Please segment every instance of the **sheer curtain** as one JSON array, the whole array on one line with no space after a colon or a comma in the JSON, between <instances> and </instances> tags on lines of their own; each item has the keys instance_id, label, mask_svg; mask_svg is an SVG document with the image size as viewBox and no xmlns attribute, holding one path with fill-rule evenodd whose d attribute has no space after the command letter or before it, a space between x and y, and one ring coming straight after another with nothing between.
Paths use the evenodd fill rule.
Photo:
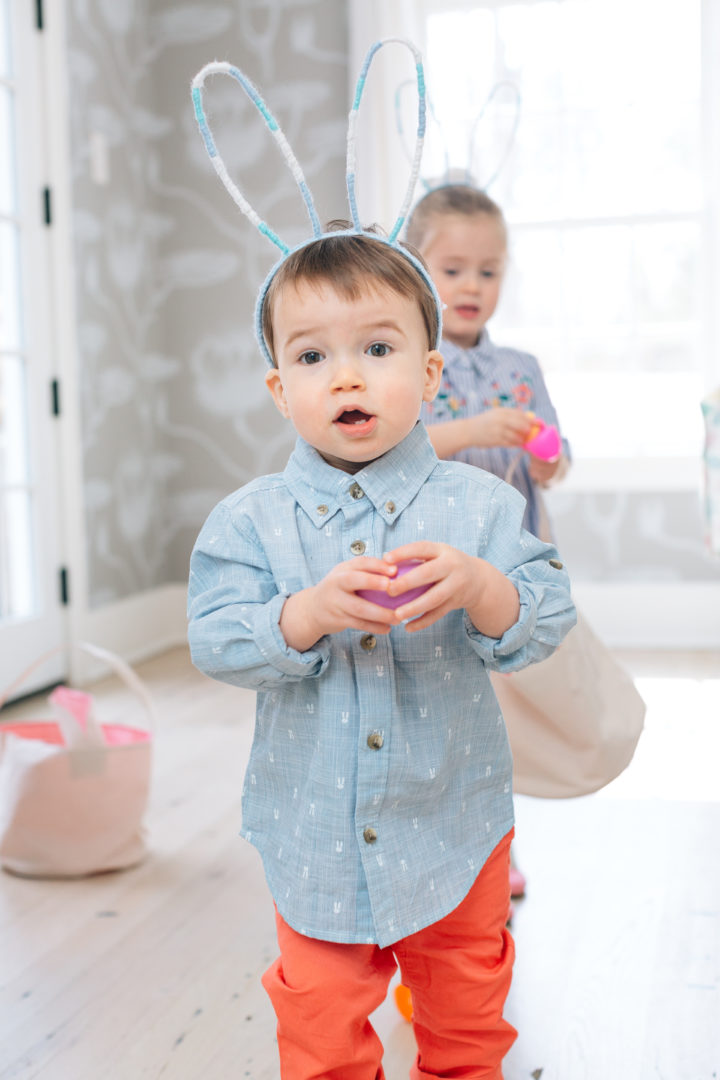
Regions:
<instances>
[{"instance_id":1,"label":"sheer curtain","mask_svg":"<svg viewBox=\"0 0 720 1080\"><path fill-rule=\"evenodd\" d=\"M405 191L410 167L406 150L410 145L416 129L416 98L414 92L402 95L404 139L399 130L396 99L402 85L415 80L414 63L410 51L399 45L388 45L376 55L370 70L358 121L357 136L357 188L359 212L363 224L379 223L387 232L393 225ZM411 0L351 0L349 7L350 77L351 81L349 101L353 100L356 80L368 48L380 38L399 37L410 39L424 54L425 22L422 6Z\"/></svg>"}]
</instances>

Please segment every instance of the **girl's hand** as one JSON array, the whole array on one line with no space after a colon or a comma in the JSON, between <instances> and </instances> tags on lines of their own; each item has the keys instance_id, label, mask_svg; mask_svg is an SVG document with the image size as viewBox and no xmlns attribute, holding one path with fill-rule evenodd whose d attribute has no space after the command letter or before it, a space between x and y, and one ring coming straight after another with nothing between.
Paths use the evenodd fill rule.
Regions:
<instances>
[{"instance_id":1,"label":"girl's hand","mask_svg":"<svg viewBox=\"0 0 720 1080\"><path fill-rule=\"evenodd\" d=\"M534 425L532 418L524 410L503 407L489 409L472 417L474 445L480 447L521 447L529 437Z\"/></svg>"},{"instance_id":2,"label":"girl's hand","mask_svg":"<svg viewBox=\"0 0 720 1080\"><path fill-rule=\"evenodd\" d=\"M530 458L528 467L529 475L533 481L541 486L547 486L556 474L561 465L563 460L562 456L554 461L551 462L529 455Z\"/></svg>"},{"instance_id":3,"label":"girl's hand","mask_svg":"<svg viewBox=\"0 0 720 1080\"><path fill-rule=\"evenodd\" d=\"M347 629L355 629L379 635L386 634L401 621L395 611L380 606L358 596L357 589L370 589L386 591L396 571L396 566L383 559L359 556L338 564L317 584L290 596L283 605L279 626L288 646L300 652L307 651L324 635Z\"/></svg>"},{"instance_id":4,"label":"girl's hand","mask_svg":"<svg viewBox=\"0 0 720 1080\"><path fill-rule=\"evenodd\" d=\"M412 588L431 584L427 592L395 610L396 621L413 620L404 627L409 632L415 632L431 625L451 611L458 609L466 610L474 626L487 636L499 638L516 622L519 614L519 598L514 585L498 569L479 557L472 556L447 544L418 541L397 548L385 554L384 559L391 565L410 559L422 559L422 564L406 573L397 581L391 579L387 590L390 595L397 595Z\"/></svg>"}]
</instances>

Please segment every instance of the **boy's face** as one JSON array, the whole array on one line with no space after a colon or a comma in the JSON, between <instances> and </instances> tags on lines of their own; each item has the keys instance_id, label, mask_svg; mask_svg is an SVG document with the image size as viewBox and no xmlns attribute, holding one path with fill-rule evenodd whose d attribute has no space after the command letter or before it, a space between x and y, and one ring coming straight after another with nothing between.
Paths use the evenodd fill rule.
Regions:
<instances>
[{"instance_id":1,"label":"boy's face","mask_svg":"<svg viewBox=\"0 0 720 1080\"><path fill-rule=\"evenodd\" d=\"M421 251L441 299L446 306L443 311L443 336L458 346L469 348L476 344L483 329L497 307L506 259L506 242L502 224L487 214L478 214L471 217L462 215L440 215L432 222Z\"/></svg>"},{"instance_id":2,"label":"boy's face","mask_svg":"<svg viewBox=\"0 0 720 1080\"><path fill-rule=\"evenodd\" d=\"M272 316L277 367L268 372L265 379L279 411L293 422L296 431L332 465L352 474L402 441L418 420L422 401L432 401L438 389L443 357L428 348L426 328L417 302L390 290L374 286L354 300L339 295L328 282L312 285L304 281L284 287L275 298Z\"/></svg>"}]
</instances>

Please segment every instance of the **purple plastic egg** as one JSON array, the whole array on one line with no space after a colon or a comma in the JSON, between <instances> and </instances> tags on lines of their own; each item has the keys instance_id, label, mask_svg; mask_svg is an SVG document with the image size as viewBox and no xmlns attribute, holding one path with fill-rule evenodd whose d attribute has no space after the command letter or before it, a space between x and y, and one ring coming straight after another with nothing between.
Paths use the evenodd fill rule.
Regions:
<instances>
[{"instance_id":1,"label":"purple plastic egg","mask_svg":"<svg viewBox=\"0 0 720 1080\"><path fill-rule=\"evenodd\" d=\"M367 600L386 608L394 609L409 602L423 594L430 588L429 584L410 589L403 593L396 596L391 596L381 590L365 589L358 590L357 594ZM397 578L420 565L423 560L414 559L402 561L397 564Z\"/></svg>"}]
</instances>

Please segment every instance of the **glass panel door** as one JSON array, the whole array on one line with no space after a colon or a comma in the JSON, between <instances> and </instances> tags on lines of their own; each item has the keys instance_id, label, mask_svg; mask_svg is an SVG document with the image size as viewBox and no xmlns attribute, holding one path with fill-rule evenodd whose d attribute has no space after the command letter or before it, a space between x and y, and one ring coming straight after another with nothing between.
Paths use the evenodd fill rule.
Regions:
<instances>
[{"instance_id":1,"label":"glass panel door","mask_svg":"<svg viewBox=\"0 0 720 1080\"><path fill-rule=\"evenodd\" d=\"M45 183L42 161L43 95L37 52L40 42L31 21L33 5L12 5L10 0L0 0L0 695L21 672L46 651L62 643L63 620L57 583L60 565L56 505L57 489L54 419L50 408L52 367L48 329L49 323L48 261L44 251L42 194ZM23 694L60 676L63 659L57 656L18 690Z\"/></svg>"}]
</instances>

